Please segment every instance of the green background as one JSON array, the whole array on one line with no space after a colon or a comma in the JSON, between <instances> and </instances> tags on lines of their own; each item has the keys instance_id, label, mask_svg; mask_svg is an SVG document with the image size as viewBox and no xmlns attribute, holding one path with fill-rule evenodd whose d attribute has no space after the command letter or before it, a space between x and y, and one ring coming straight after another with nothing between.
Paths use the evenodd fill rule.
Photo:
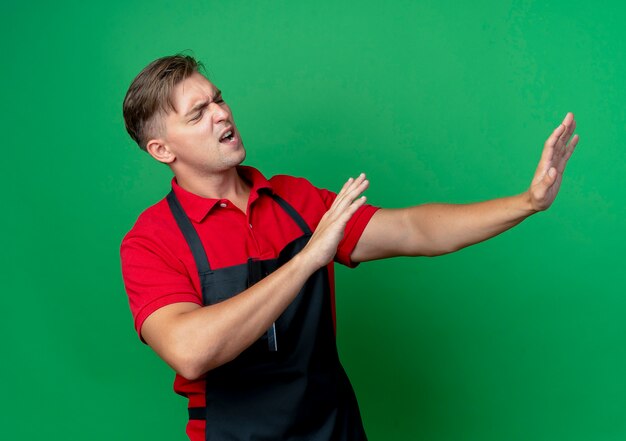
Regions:
<instances>
[{"instance_id":1,"label":"green background","mask_svg":"<svg viewBox=\"0 0 626 441\"><path fill-rule=\"evenodd\" d=\"M341 355L358 396L370 440L626 440L626 285L621 252L626 244L624 228L625 30L626 7L621 2L541 1L287 2L146 1L9 3L3 7L1 34L2 135L2 284L0 329L2 338L0 437L9 440L185 440L186 401L172 392L173 372L136 338L119 269L119 243L141 211L167 193L171 173L133 145L123 126L121 103L130 81L151 59L189 49L201 60L231 106L248 151L247 162L269 175L282 173L306 177L319 186L337 190L347 177L366 170L370 179L369 202L389 208L434 201L469 202L523 192L529 183L545 139L568 111L576 112L581 142L566 172L561 193L551 209L488 242L439 258L395 259L364 264L355 270L338 268L338 336Z\"/></svg>"}]
</instances>

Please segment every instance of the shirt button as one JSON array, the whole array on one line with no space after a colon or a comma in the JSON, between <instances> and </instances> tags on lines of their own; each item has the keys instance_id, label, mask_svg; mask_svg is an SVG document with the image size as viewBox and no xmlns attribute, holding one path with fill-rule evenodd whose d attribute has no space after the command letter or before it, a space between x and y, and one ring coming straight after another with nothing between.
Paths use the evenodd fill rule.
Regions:
<instances>
[{"instance_id":1,"label":"shirt button","mask_svg":"<svg viewBox=\"0 0 626 441\"><path fill-rule=\"evenodd\" d=\"M250 229L252 229L252 224L249 224Z\"/></svg>"},{"instance_id":2,"label":"shirt button","mask_svg":"<svg viewBox=\"0 0 626 441\"><path fill-rule=\"evenodd\" d=\"M218 204L221 206L219 207L226 208L227 206L227 204L222 202L223 203Z\"/></svg>"}]
</instances>

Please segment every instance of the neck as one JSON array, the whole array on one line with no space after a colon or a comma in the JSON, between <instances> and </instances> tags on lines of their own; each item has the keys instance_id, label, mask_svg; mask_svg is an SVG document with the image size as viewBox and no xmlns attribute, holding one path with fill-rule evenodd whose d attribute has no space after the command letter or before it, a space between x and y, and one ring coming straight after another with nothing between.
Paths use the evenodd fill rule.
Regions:
<instances>
[{"instance_id":1,"label":"neck","mask_svg":"<svg viewBox=\"0 0 626 441\"><path fill-rule=\"evenodd\" d=\"M247 201L251 187L244 179L239 176L236 166L224 172L208 176L196 177L188 177L177 175L176 178L178 185L184 189L201 197L215 199L227 199L237 204L237 202L243 200Z\"/></svg>"}]
</instances>

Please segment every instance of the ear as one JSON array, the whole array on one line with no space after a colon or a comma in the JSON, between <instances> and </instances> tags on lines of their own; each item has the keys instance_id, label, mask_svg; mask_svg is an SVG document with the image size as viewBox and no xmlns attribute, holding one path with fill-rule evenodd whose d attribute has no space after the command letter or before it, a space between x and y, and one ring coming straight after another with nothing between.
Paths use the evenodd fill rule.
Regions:
<instances>
[{"instance_id":1,"label":"ear","mask_svg":"<svg viewBox=\"0 0 626 441\"><path fill-rule=\"evenodd\" d=\"M163 139L158 138L149 140L146 146L146 149L149 154L158 161L167 164L171 164L175 160L175 156L168 147L165 143Z\"/></svg>"}]
</instances>

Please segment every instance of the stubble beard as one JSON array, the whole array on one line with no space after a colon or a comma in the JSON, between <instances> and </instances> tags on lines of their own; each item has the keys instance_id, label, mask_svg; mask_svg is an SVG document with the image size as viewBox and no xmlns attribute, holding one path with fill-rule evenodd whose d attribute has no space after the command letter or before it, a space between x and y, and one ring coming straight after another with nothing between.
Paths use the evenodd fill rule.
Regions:
<instances>
[{"instance_id":1,"label":"stubble beard","mask_svg":"<svg viewBox=\"0 0 626 441\"><path fill-rule=\"evenodd\" d=\"M216 168L215 164L206 164L205 170L210 174L225 172L240 165L244 161L246 157L246 151L244 146L242 141L236 152L229 152L226 154L221 150L220 150Z\"/></svg>"}]
</instances>

